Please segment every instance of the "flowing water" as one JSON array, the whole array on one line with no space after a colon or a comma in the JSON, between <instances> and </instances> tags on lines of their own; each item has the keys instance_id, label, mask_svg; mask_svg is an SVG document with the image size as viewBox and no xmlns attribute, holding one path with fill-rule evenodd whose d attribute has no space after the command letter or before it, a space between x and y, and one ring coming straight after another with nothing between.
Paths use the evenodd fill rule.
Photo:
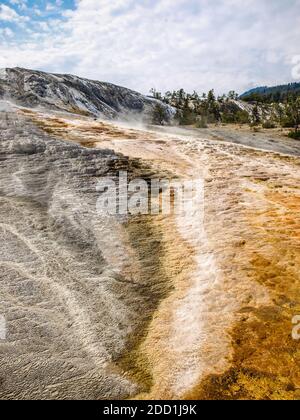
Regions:
<instances>
[{"instance_id":1,"label":"flowing water","mask_svg":"<svg viewBox=\"0 0 300 420\"><path fill-rule=\"evenodd\" d=\"M254 144L245 145L247 135L243 132L243 145L223 139L216 139L215 130L200 131L180 129L131 127L66 115L50 115L40 112L22 111L22 117L54 141L79 144L93 155L94 151L113 151L115 161L122 160L121 170L129 170L132 177L175 179L179 180L204 179L204 207L199 206L194 212L185 214L130 216L122 220L112 218L105 221L95 217L81 195L71 194L69 204L78 210L78 220L70 213L68 223L72 220L74 232L84 229L92 231L105 268L105 273L92 273L88 264L78 272L82 282L76 282L71 262L72 280L61 279L56 286L48 276L47 281L66 302L66 310L78 326L77 331L82 350L86 349L93 364L115 378L124 378L118 390L114 378L109 380L110 391L98 388L100 399L111 395L133 398L276 399L298 399L300 395L300 343L292 338L292 318L300 312L299 276L300 270L300 177L298 145L286 145L285 154L279 154L285 141L276 133L272 151L265 151L266 136L257 134ZM102 310L102 321L95 315L101 294L105 292L108 317ZM93 286L97 291L91 306L85 298L79 303L83 285L88 294ZM75 257L74 250L62 248L69 259ZM116 342L113 347L105 344L113 335ZM63 208L52 207L54 214L63 214ZM98 375L91 369L94 388ZM91 253L87 253L89 264L95 264ZM100 278L103 292L96 286ZM115 312L117 320L111 324ZM65 195L61 205L66 206ZM88 261L82 255L82 264ZM119 286L111 286L116 280ZM236 130L231 136L238 137ZM82 210L86 207L85 219ZM89 396L88 387L84 394ZM117 174L118 165L113 168Z\"/></svg>"}]
</instances>

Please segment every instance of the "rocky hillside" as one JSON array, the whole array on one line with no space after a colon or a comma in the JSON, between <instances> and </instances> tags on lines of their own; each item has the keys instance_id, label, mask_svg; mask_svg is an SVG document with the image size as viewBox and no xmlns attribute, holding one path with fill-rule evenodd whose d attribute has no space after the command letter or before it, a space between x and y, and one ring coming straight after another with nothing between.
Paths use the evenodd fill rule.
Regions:
<instances>
[{"instance_id":1,"label":"rocky hillside","mask_svg":"<svg viewBox=\"0 0 300 420\"><path fill-rule=\"evenodd\" d=\"M171 119L173 112L173 108L157 100L149 98L141 94L126 88L107 83L90 80L71 75L53 74L19 68L7 68L0 70L0 99L10 100L22 106L31 107L37 107L72 112L77 114L88 115L112 119L139 119L151 121L154 111L158 104L161 104L165 120Z\"/></svg>"}]
</instances>

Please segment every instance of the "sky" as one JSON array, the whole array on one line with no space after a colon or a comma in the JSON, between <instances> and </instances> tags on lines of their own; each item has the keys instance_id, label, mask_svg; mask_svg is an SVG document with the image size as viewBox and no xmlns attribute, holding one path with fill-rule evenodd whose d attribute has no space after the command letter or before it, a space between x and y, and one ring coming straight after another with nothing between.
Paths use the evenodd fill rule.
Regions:
<instances>
[{"instance_id":1,"label":"sky","mask_svg":"<svg viewBox=\"0 0 300 420\"><path fill-rule=\"evenodd\" d=\"M128 87L147 94L152 87L162 92L182 88L188 91L206 92L213 87L218 94L234 90L240 93L255 86L274 85L293 81L293 63L300 61L300 0L69 0L0 0L0 67L22 67L58 73L68 73L97 80L105 81Z\"/></svg>"}]
</instances>

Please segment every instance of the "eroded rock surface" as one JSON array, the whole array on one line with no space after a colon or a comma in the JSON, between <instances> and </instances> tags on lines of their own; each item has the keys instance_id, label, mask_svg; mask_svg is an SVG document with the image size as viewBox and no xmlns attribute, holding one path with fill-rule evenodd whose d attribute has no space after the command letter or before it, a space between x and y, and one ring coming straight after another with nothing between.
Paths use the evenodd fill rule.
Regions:
<instances>
[{"instance_id":1,"label":"eroded rock surface","mask_svg":"<svg viewBox=\"0 0 300 420\"><path fill-rule=\"evenodd\" d=\"M130 242L119 221L100 217L96 212L97 195L96 191L97 179L108 174L115 175L119 169L128 169L139 164L108 150L90 150L73 143L59 141L44 133L21 114L2 112L0 116L0 235L1 239L0 278L1 288L0 313L4 315L7 325L7 340L1 341L0 398L124 398L137 392L137 386L112 362L124 352L128 336L140 327L150 308L161 292L154 284L147 284L139 279L136 258L132 254Z\"/></svg>"},{"instance_id":2,"label":"eroded rock surface","mask_svg":"<svg viewBox=\"0 0 300 420\"><path fill-rule=\"evenodd\" d=\"M164 111L166 120L171 119L175 112L173 108L161 102L126 88L107 83L90 80L71 75L59 74L54 74L20 68L7 68L5 69L0 69L0 99L10 100L22 106L46 108L47 109L62 110L78 114L87 115L111 119L132 119L151 121L153 117L153 111L158 104Z\"/></svg>"},{"instance_id":3,"label":"eroded rock surface","mask_svg":"<svg viewBox=\"0 0 300 420\"><path fill-rule=\"evenodd\" d=\"M28 110L6 109L1 112L0 151L0 231L2 248L0 261L1 305L0 311L7 319L7 339L1 341L0 398L118 398L299 399L300 379L300 343L292 339L292 317L300 314L299 181L299 158L240 146L186 133L159 133L140 128L128 128L86 118ZM204 225L198 211L188 217L181 215L136 216L124 218L99 216L96 211L98 177L109 174L115 176L122 169L129 171L131 177L167 177L179 180L200 178L205 180L205 210Z\"/></svg>"}]
</instances>

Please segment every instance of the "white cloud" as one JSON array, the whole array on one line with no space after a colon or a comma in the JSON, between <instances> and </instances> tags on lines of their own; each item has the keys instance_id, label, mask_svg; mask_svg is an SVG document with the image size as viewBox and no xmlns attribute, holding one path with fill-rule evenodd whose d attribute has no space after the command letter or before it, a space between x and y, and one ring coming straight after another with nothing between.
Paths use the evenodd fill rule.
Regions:
<instances>
[{"instance_id":1,"label":"white cloud","mask_svg":"<svg viewBox=\"0 0 300 420\"><path fill-rule=\"evenodd\" d=\"M1 5L0 6L0 21L13 22L20 23L26 21L28 21L28 17L22 16L17 13L14 9L9 7L9 6L3 4Z\"/></svg>"},{"instance_id":2,"label":"white cloud","mask_svg":"<svg viewBox=\"0 0 300 420\"><path fill-rule=\"evenodd\" d=\"M32 9L34 13L38 16L42 16L43 13L42 10L41 10L36 6L34 7L32 8L34 9Z\"/></svg>"},{"instance_id":3,"label":"white cloud","mask_svg":"<svg viewBox=\"0 0 300 420\"><path fill-rule=\"evenodd\" d=\"M55 11L56 9L56 5L55 5L51 3L47 3L46 6L46 11L51 12L51 11Z\"/></svg>"},{"instance_id":4,"label":"white cloud","mask_svg":"<svg viewBox=\"0 0 300 420\"><path fill-rule=\"evenodd\" d=\"M22 10L26 10L27 8L27 0L12 0L8 1L14 6L16 6L20 8Z\"/></svg>"},{"instance_id":5,"label":"white cloud","mask_svg":"<svg viewBox=\"0 0 300 420\"><path fill-rule=\"evenodd\" d=\"M3 4L1 5L0 6L0 20L11 22L16 21L18 21L19 17L19 16L15 11L15 10Z\"/></svg>"},{"instance_id":6,"label":"white cloud","mask_svg":"<svg viewBox=\"0 0 300 420\"><path fill-rule=\"evenodd\" d=\"M42 21L43 22L38 22L38 24L41 29L41 30L46 31L50 30L49 29L49 27L48 22Z\"/></svg>"},{"instance_id":7,"label":"white cloud","mask_svg":"<svg viewBox=\"0 0 300 420\"><path fill-rule=\"evenodd\" d=\"M50 30L47 37L41 38L38 31L30 43L17 45L13 49L0 46L0 66L9 66L16 65L58 72L67 72L124 85L145 92L151 87L163 90L183 87L189 90L207 90L214 86L219 93L233 88L242 91L255 84L271 84L292 80L290 58L299 52L300 26L300 0L243 0L175 0L78 0L76 9L64 13L65 22L53 25L48 21Z\"/></svg>"},{"instance_id":8,"label":"white cloud","mask_svg":"<svg viewBox=\"0 0 300 420\"><path fill-rule=\"evenodd\" d=\"M14 36L14 32L9 28L0 28L0 35L10 38L12 38Z\"/></svg>"}]
</instances>

